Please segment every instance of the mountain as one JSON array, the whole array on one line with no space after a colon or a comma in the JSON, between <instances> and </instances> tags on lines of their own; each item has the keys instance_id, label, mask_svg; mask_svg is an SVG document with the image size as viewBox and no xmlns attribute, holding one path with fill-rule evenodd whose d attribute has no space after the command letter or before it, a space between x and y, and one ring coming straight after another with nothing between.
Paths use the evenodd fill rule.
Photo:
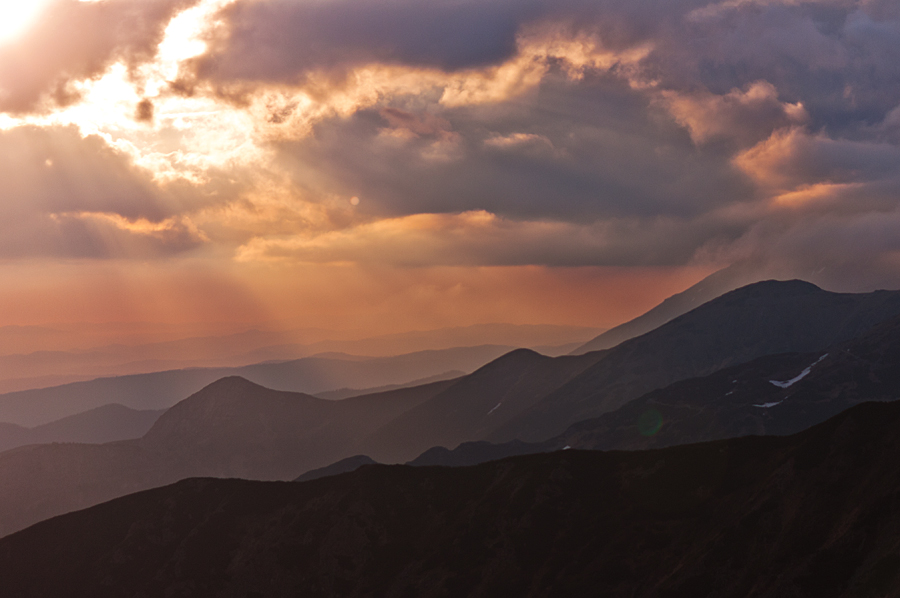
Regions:
<instances>
[{"instance_id":1,"label":"mountain","mask_svg":"<svg viewBox=\"0 0 900 598\"><path fill-rule=\"evenodd\" d=\"M286 354L302 357L325 352L339 352L370 356L389 356L429 350L440 350L449 348L485 345L502 345L512 347L543 349L574 343L582 344L597 333L599 329L575 326L490 323L423 331L412 331L383 335L355 340L325 340L309 344L273 346L259 349L242 355L245 362L285 359Z\"/></svg>"},{"instance_id":2,"label":"mountain","mask_svg":"<svg viewBox=\"0 0 900 598\"><path fill-rule=\"evenodd\" d=\"M431 399L397 417L357 445L360 452L382 463L406 462L432 447L455 447L465 442L490 441L498 445L516 439L532 443L555 437L572 424L613 411L652 390L665 387L676 381L706 375L719 369L772 353L817 350L857 335L886 318L900 314L900 292L878 292L867 294L835 294L801 281L768 281L743 287L710 302L649 333L608 350L551 359L526 350L513 351L470 374ZM502 449L485 448L492 456L514 454Z\"/></svg>"},{"instance_id":3,"label":"mountain","mask_svg":"<svg viewBox=\"0 0 900 598\"><path fill-rule=\"evenodd\" d=\"M139 442L141 448L165 461L177 462L180 469L188 475L266 479L294 479L299 472L322 466L351 455L358 440L448 387L453 381L436 382L430 385L329 402L305 394L271 390L238 377L232 377L217 381L168 410Z\"/></svg>"},{"instance_id":4,"label":"mountain","mask_svg":"<svg viewBox=\"0 0 900 598\"><path fill-rule=\"evenodd\" d=\"M236 480L194 479L136 494L43 522L0 540L0 591L14 596L139 596L172 593L217 596L595 596L776 596L817 597L884 596L900 594L900 435L900 403L859 405L814 428L790 437L752 437L640 452L561 452L508 459L469 468L418 468L371 465L351 473L302 483L267 483Z\"/></svg>"},{"instance_id":5,"label":"mountain","mask_svg":"<svg viewBox=\"0 0 900 598\"><path fill-rule=\"evenodd\" d=\"M23 445L46 443L103 443L129 439L139 438L147 432L164 411L160 410L136 410L117 404L110 404L39 426L27 428L13 424L0 424L0 452Z\"/></svg>"},{"instance_id":6,"label":"mountain","mask_svg":"<svg viewBox=\"0 0 900 598\"><path fill-rule=\"evenodd\" d=\"M328 466L309 471L303 474L294 480L298 482L307 481L337 475L354 471L365 465L373 465L377 463L366 455L357 455L339 461Z\"/></svg>"},{"instance_id":7,"label":"mountain","mask_svg":"<svg viewBox=\"0 0 900 598\"><path fill-rule=\"evenodd\" d=\"M406 384L396 384L364 389L342 388L335 390L315 393L316 397L329 400L341 400L362 395L371 394L411 387L425 385L434 382L450 380L464 376L467 373L460 370L451 370L446 372L425 378L411 381Z\"/></svg>"},{"instance_id":8,"label":"mountain","mask_svg":"<svg viewBox=\"0 0 900 598\"><path fill-rule=\"evenodd\" d=\"M884 291L862 294L830 293L804 281L762 281L732 291L693 310L648 333L624 342L605 352L603 358L483 439L499 442L511 440L541 441L561 433L571 424L610 412L648 392L681 380L705 375L729 366L747 362L764 355L792 352L814 352L857 336L878 323L900 314L900 291Z\"/></svg>"},{"instance_id":9,"label":"mountain","mask_svg":"<svg viewBox=\"0 0 900 598\"><path fill-rule=\"evenodd\" d=\"M140 490L168 484L187 477L210 476L292 480L302 473L359 453L354 445L384 424L449 387L453 380L337 401L322 400L309 395L271 390L235 376L215 382L164 412L142 438L101 444L54 443L24 446L0 453L0 536L43 519Z\"/></svg>"},{"instance_id":10,"label":"mountain","mask_svg":"<svg viewBox=\"0 0 900 598\"><path fill-rule=\"evenodd\" d=\"M12 531L36 520L130 492L192 476L252 477L258 479L294 479L298 474L362 453L378 461L406 461L438 443L450 446L469 440L501 440L512 429L523 440L551 438L575 422L603 415L650 391L723 368L749 362L760 355L791 351L804 353L775 380L788 381L812 363L820 349L856 336L878 322L900 313L900 293L880 292L858 295L830 294L810 284L797 281L759 283L733 291L653 331L608 350L552 359L527 350L512 351L461 379L336 401L264 388L233 376L202 390L166 412L141 440L98 445L45 445L19 448L0 455L0 533ZM370 362L344 360L357 365Z\"/></svg>"},{"instance_id":11,"label":"mountain","mask_svg":"<svg viewBox=\"0 0 900 598\"><path fill-rule=\"evenodd\" d=\"M651 331L699 306L728 292L760 280L762 276L757 269L740 264L736 264L713 273L686 290L669 297L652 309L638 317L608 330L571 351L571 355L579 355L592 351L609 349L625 341Z\"/></svg>"},{"instance_id":12,"label":"mountain","mask_svg":"<svg viewBox=\"0 0 900 598\"><path fill-rule=\"evenodd\" d=\"M552 325L517 325L500 323L399 333L363 338L352 332L315 329L269 330L247 330L226 335L178 336L198 333L196 329L167 329L161 325L105 326L83 324L69 330L12 326L0 327L0 392L7 393L106 377L130 375L189 368L231 368L259 362L295 360L327 352L350 353L373 357L388 357L417 352L470 346L501 345L511 347L556 347L569 344L580 345L600 331L596 328ZM90 345L92 337L95 342L117 340L110 344Z\"/></svg>"},{"instance_id":13,"label":"mountain","mask_svg":"<svg viewBox=\"0 0 900 598\"><path fill-rule=\"evenodd\" d=\"M526 349L519 349L500 357L471 374L460 379L439 394L402 414L379 429L360 443L359 451L381 462L402 462L437 444L453 446L465 441L484 437L529 408L549 393L558 388L600 359L603 354L597 352L582 356L548 357Z\"/></svg>"},{"instance_id":14,"label":"mountain","mask_svg":"<svg viewBox=\"0 0 900 598\"><path fill-rule=\"evenodd\" d=\"M817 424L859 403L869 401L893 401L900 397L900 318L893 318L855 339L830 347L824 352L767 356L749 363L723 370L706 377L683 381L635 400L616 411L572 426L557 441L573 447L632 449L652 448L749 435L783 435L792 434Z\"/></svg>"},{"instance_id":15,"label":"mountain","mask_svg":"<svg viewBox=\"0 0 900 598\"><path fill-rule=\"evenodd\" d=\"M115 375L123 375L199 366L234 366L252 362L235 361L236 355L263 347L286 342L298 333L251 330L227 335L192 337L166 341L131 344L116 343L87 349L71 348L62 351L58 348L74 341L62 331L37 329L41 333L29 344L29 337L34 337L36 333L23 331L13 337L17 341L14 345L0 330L0 387L4 392L34 388L44 379L63 378L65 383Z\"/></svg>"},{"instance_id":16,"label":"mountain","mask_svg":"<svg viewBox=\"0 0 900 598\"><path fill-rule=\"evenodd\" d=\"M413 353L394 357L372 358L343 355L333 355L329 357L312 357L286 362L263 363L237 368L187 369L98 379L48 388L0 394L0 420L25 426L35 426L111 403L118 403L137 410L154 410L165 409L218 379L230 376L240 376L270 388L312 394L351 387L362 389L387 385L404 385L433 376L443 376L452 370L470 372L513 348L506 346L483 345Z\"/></svg>"},{"instance_id":17,"label":"mountain","mask_svg":"<svg viewBox=\"0 0 900 598\"><path fill-rule=\"evenodd\" d=\"M753 435L788 435L807 429L859 403L870 401L892 401L900 397L900 318L893 318L856 338L815 353L795 353L767 356L702 377L681 381L643 396L599 417L574 424L560 435L544 442L526 443L516 440L508 443L468 442L455 448L433 447L412 461L411 465L471 465L505 457L571 448L597 450L638 450Z\"/></svg>"}]
</instances>

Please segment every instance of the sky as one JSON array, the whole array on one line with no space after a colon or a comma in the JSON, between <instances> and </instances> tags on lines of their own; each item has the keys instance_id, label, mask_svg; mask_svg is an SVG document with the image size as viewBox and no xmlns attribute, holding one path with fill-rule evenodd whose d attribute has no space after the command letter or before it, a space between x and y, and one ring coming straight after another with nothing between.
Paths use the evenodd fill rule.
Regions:
<instances>
[{"instance_id":1,"label":"sky","mask_svg":"<svg viewBox=\"0 0 900 598\"><path fill-rule=\"evenodd\" d=\"M763 273L802 277L842 292L900 287L900 4L893 0L339 0L0 0L0 250L0 326L69 322L157 322L219 326L286 325L385 332L493 322L610 326L637 315L722 267L751 263Z\"/></svg>"}]
</instances>

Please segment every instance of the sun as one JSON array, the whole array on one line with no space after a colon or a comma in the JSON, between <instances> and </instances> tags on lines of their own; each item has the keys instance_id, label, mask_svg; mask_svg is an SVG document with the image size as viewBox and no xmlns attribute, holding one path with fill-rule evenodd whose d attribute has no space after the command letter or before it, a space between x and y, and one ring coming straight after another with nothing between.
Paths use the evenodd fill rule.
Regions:
<instances>
[{"instance_id":1,"label":"sun","mask_svg":"<svg viewBox=\"0 0 900 598\"><path fill-rule=\"evenodd\" d=\"M0 44L9 41L25 31L39 16L42 10L47 4L49 0L0 0Z\"/></svg>"}]
</instances>

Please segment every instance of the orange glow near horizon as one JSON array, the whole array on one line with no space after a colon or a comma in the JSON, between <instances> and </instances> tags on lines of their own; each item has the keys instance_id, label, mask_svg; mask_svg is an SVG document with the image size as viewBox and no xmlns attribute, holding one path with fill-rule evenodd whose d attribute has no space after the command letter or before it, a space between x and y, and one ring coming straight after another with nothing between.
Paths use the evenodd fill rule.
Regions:
<instances>
[{"instance_id":1,"label":"orange glow near horizon","mask_svg":"<svg viewBox=\"0 0 900 598\"><path fill-rule=\"evenodd\" d=\"M179 266L143 265L83 264L52 264L39 269L13 266L1 267L5 280L18 282L0 291L0 326L66 323L159 323L169 325L204 323L230 331L244 327L295 328L316 327L334 330L353 330L364 336L485 323L551 324L607 328L640 315L674 293L680 292L712 271L707 268L553 268L531 266L478 268L442 267L413 269L274 265L212 270L200 264Z\"/></svg>"}]
</instances>

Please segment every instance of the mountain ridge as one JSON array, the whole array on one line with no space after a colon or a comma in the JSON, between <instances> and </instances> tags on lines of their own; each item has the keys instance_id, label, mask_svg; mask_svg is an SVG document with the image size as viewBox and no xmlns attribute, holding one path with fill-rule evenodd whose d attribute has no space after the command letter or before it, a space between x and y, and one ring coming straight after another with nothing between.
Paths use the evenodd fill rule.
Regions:
<instances>
[{"instance_id":1,"label":"mountain ridge","mask_svg":"<svg viewBox=\"0 0 900 598\"><path fill-rule=\"evenodd\" d=\"M897 551L900 527L900 403L863 403L795 436L743 438L637 452L566 451L506 459L469 468L383 466L369 465L352 472L301 483L195 479L135 494L37 524L0 540L0 590L14 596L80 596L159 595L165 588L190 587L193 594L228 596L301 594L316 597L387 595L551 596L590 595L649 597L751 595L814 597L885 596L900 592Z\"/></svg>"}]
</instances>

